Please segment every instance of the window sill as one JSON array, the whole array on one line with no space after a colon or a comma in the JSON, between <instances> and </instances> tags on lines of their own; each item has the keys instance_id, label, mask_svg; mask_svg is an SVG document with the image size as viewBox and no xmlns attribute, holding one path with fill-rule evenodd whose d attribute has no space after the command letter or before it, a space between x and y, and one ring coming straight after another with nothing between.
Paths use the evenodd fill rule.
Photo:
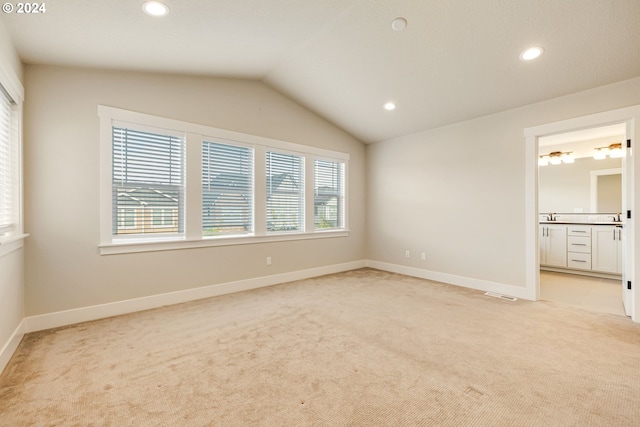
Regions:
<instances>
[{"instance_id":1,"label":"window sill","mask_svg":"<svg viewBox=\"0 0 640 427\"><path fill-rule=\"evenodd\" d=\"M307 240L342 237L349 237L349 230L320 231L311 233L301 233L281 235L252 236L232 237L212 237L200 239L189 240L185 239L177 240L151 241L133 241L117 242L99 245L99 251L100 255L109 255L146 252L199 248L250 244L302 240Z\"/></svg>"},{"instance_id":2,"label":"window sill","mask_svg":"<svg viewBox=\"0 0 640 427\"><path fill-rule=\"evenodd\" d=\"M15 234L17 235L12 235L4 237L0 237L0 257L5 255L22 247L24 239L30 235L27 234Z\"/></svg>"}]
</instances>

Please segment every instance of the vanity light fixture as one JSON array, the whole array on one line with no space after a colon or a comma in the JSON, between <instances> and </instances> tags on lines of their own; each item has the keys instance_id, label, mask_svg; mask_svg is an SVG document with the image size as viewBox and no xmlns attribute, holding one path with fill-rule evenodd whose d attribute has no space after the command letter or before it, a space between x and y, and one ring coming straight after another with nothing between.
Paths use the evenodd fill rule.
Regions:
<instances>
[{"instance_id":1,"label":"vanity light fixture","mask_svg":"<svg viewBox=\"0 0 640 427\"><path fill-rule=\"evenodd\" d=\"M546 155L539 156L538 165L541 166L546 166L550 164L553 165L558 165L562 163L574 163L575 159L573 153L574 152L564 152L556 151L550 153Z\"/></svg>"},{"instance_id":2,"label":"vanity light fixture","mask_svg":"<svg viewBox=\"0 0 640 427\"><path fill-rule=\"evenodd\" d=\"M620 158L623 156L622 143L615 143L610 145L607 147L601 147L595 148L593 158L599 160L606 159L608 153L610 158Z\"/></svg>"},{"instance_id":3,"label":"vanity light fixture","mask_svg":"<svg viewBox=\"0 0 640 427\"><path fill-rule=\"evenodd\" d=\"M142 6L143 11L148 15L154 17L161 17L166 16L169 12L169 8L164 3L157 1L146 1Z\"/></svg>"},{"instance_id":4,"label":"vanity light fixture","mask_svg":"<svg viewBox=\"0 0 640 427\"><path fill-rule=\"evenodd\" d=\"M389 102L385 103L384 106L383 106L385 110L390 111L395 110L396 106L396 104L392 102Z\"/></svg>"}]
</instances>

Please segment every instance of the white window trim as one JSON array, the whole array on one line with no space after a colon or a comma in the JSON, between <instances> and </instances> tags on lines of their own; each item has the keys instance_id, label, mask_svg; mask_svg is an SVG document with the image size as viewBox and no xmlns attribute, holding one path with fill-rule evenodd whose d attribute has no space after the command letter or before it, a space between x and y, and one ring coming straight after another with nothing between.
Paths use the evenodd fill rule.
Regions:
<instances>
[{"instance_id":1,"label":"white window trim","mask_svg":"<svg viewBox=\"0 0 640 427\"><path fill-rule=\"evenodd\" d=\"M8 234L0 236L0 257L20 248L23 246L23 240L29 235L24 233L23 206L23 151L22 130L24 89L17 75L9 68L4 64L0 62L0 83L5 90L15 103L12 113L12 120L16 120L15 127L17 131L12 137L17 145L18 181L18 221L14 230Z\"/></svg>"},{"instance_id":2,"label":"white window trim","mask_svg":"<svg viewBox=\"0 0 640 427\"><path fill-rule=\"evenodd\" d=\"M348 168L349 154L217 128L125 110L108 106L98 105L98 115L100 119L100 236L99 251L101 255L183 249L205 247L326 238L345 237L349 235L348 213ZM125 122L141 126L146 126L186 135L186 198L185 235L171 238L146 236L133 238L120 237L114 238L111 225L112 205L111 185L112 127L114 123ZM201 208L193 209L193 200L201 201L201 144L203 140L239 144L254 147L254 220L255 233L227 236L202 236L201 227ZM306 220L305 231L279 234L266 234L266 178L264 162L260 161L268 150L302 155L305 159L305 216ZM313 221L313 163L316 158L343 162L345 166L345 223L343 229L314 230Z\"/></svg>"}]
</instances>

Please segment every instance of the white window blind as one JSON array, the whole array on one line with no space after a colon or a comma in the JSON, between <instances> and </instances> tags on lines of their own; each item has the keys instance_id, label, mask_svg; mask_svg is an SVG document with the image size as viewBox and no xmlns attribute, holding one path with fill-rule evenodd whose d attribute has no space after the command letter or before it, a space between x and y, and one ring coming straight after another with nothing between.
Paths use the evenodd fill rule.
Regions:
<instances>
[{"instance_id":1,"label":"white window blind","mask_svg":"<svg viewBox=\"0 0 640 427\"><path fill-rule=\"evenodd\" d=\"M123 126L112 126L112 199L112 221L113 235L179 234L184 232L184 166L185 140L184 136L168 134L160 130L156 132Z\"/></svg>"},{"instance_id":2,"label":"white window blind","mask_svg":"<svg viewBox=\"0 0 640 427\"><path fill-rule=\"evenodd\" d=\"M267 193L267 232L275 232L304 231L304 158L300 156L267 151L266 155Z\"/></svg>"},{"instance_id":3,"label":"white window blind","mask_svg":"<svg viewBox=\"0 0 640 427\"><path fill-rule=\"evenodd\" d=\"M253 232L253 219L254 206L253 185L254 179L253 175L254 157L252 148L214 142L202 141L202 222L203 236L212 236L242 234L247 234Z\"/></svg>"},{"instance_id":4,"label":"white window blind","mask_svg":"<svg viewBox=\"0 0 640 427\"><path fill-rule=\"evenodd\" d=\"M315 229L329 229L344 228L345 224L345 213L344 202L345 186L344 163L335 161L316 159L314 161L314 223Z\"/></svg>"},{"instance_id":5,"label":"white window blind","mask_svg":"<svg viewBox=\"0 0 640 427\"><path fill-rule=\"evenodd\" d=\"M11 119L12 109L12 101L0 85L0 236L13 231L16 227L18 219L18 178L17 145L12 137L12 123Z\"/></svg>"}]
</instances>

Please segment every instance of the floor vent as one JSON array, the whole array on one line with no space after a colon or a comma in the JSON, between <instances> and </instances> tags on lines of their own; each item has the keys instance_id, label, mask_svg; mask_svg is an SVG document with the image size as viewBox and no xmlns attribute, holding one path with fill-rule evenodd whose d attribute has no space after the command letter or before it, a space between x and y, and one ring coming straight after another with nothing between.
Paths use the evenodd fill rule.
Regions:
<instances>
[{"instance_id":1,"label":"floor vent","mask_svg":"<svg viewBox=\"0 0 640 427\"><path fill-rule=\"evenodd\" d=\"M489 296L506 300L511 301L515 301L519 298L504 295L496 293L490 292L486 292L485 295Z\"/></svg>"}]
</instances>

